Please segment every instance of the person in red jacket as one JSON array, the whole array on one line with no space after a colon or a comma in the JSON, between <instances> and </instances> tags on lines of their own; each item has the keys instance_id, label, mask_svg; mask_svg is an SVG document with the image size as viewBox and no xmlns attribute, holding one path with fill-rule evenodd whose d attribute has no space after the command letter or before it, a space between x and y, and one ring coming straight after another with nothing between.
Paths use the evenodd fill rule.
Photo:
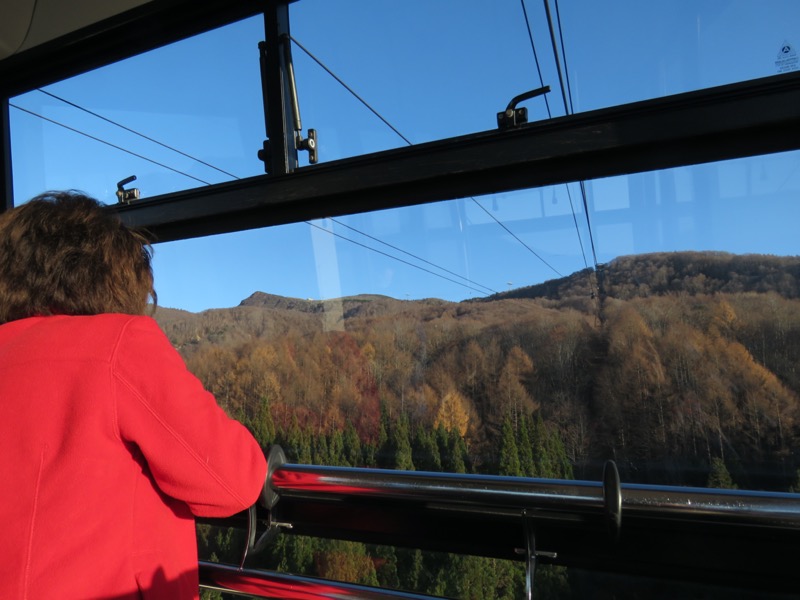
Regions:
<instances>
[{"instance_id":1,"label":"person in red jacket","mask_svg":"<svg viewBox=\"0 0 800 600\"><path fill-rule=\"evenodd\" d=\"M198 598L198 563L194 517L224 517L243 510L257 502L265 482L267 464L258 443L240 423L229 418L186 367L177 352L147 311L150 298L155 302L150 249L144 237L126 227L95 200L75 192L51 192L0 215L0 487L0 525L4 534L0 548L0 599L114 600L144 598L179 600Z\"/></svg>"}]
</instances>

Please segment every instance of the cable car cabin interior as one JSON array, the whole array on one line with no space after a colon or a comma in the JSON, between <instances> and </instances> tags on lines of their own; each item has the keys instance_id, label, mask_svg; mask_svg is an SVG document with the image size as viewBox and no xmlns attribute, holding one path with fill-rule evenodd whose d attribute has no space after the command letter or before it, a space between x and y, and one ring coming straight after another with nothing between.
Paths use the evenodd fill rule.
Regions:
<instances>
[{"instance_id":1,"label":"cable car cabin interior","mask_svg":"<svg viewBox=\"0 0 800 600\"><path fill-rule=\"evenodd\" d=\"M227 519L197 522L202 598L676 598L797 598L800 533L800 266L797 231L800 201L800 7L794 0L670 2L539 0L399 2L300 0L132 0L101 3L27 0L4 7L0 27L0 117L3 209L8 210L49 189L80 189L152 237L158 307L153 317L222 408L249 428L269 456L270 503Z\"/></svg>"}]
</instances>

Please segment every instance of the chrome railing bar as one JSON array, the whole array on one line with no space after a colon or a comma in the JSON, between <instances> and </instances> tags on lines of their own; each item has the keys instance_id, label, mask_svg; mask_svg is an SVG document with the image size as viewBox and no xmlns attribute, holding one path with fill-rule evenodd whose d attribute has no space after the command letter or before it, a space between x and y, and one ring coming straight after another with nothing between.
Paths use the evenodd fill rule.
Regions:
<instances>
[{"instance_id":1,"label":"chrome railing bar","mask_svg":"<svg viewBox=\"0 0 800 600\"><path fill-rule=\"evenodd\" d=\"M479 475L399 471L380 469L316 466L287 463L275 469L270 485L281 499L307 499L320 500L344 497L355 497L423 503L434 507L494 514L520 513L524 510L535 519L537 512L546 511L548 518L591 516L603 517L606 511L602 483L591 481L576 481ZM620 484L622 521L628 518L654 519L800 529L800 494L632 484Z\"/></svg>"},{"instance_id":2,"label":"chrome railing bar","mask_svg":"<svg viewBox=\"0 0 800 600\"><path fill-rule=\"evenodd\" d=\"M243 569L211 562L199 561L200 587L211 590L216 590L229 594L260 598L277 598L289 600L343 600L434 600L435 597L394 590L351 584L316 578L293 575L271 571Z\"/></svg>"}]
</instances>

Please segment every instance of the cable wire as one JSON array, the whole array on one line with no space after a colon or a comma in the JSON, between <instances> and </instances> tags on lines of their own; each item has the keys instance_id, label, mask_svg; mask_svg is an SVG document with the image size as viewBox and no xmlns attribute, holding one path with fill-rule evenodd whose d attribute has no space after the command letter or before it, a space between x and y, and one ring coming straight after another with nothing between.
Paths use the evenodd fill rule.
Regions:
<instances>
[{"instance_id":1,"label":"cable wire","mask_svg":"<svg viewBox=\"0 0 800 600\"><path fill-rule=\"evenodd\" d=\"M295 43L313 60L374 114L410 146L414 144L373 108L362 98L336 75L323 63L299 42L291 36L291 40ZM501 222L481 205L478 202L473 196L471 200L487 213L494 221L510 234L535 256L550 268L561 276L563 276L514 234Z\"/></svg>"},{"instance_id":2,"label":"cable wire","mask_svg":"<svg viewBox=\"0 0 800 600\"><path fill-rule=\"evenodd\" d=\"M549 0L543 0L549 29L554 59L555 60L562 98L566 115L570 114L569 107L561 64L553 23L549 2Z\"/></svg>"},{"instance_id":3,"label":"cable wire","mask_svg":"<svg viewBox=\"0 0 800 600\"><path fill-rule=\"evenodd\" d=\"M33 6L31 11L31 15L27 26L26 31L22 40L17 46L9 55L10 56L15 54L24 46L28 39L30 35L35 18L36 13L38 6L38 0L34 0Z\"/></svg>"},{"instance_id":4,"label":"cable wire","mask_svg":"<svg viewBox=\"0 0 800 600\"><path fill-rule=\"evenodd\" d=\"M219 172L236 179L241 179L233 174L198 158L148 136L99 114L57 95L37 87L38 91L75 108L118 127L142 138L195 161Z\"/></svg>"},{"instance_id":5,"label":"cable wire","mask_svg":"<svg viewBox=\"0 0 800 600\"><path fill-rule=\"evenodd\" d=\"M446 280L484 295L487 293L468 285L460 282L420 266L391 255L380 250L371 247L349 238L309 221L304 221L309 225L357 245L378 253L392 259Z\"/></svg>"},{"instance_id":6,"label":"cable wire","mask_svg":"<svg viewBox=\"0 0 800 600\"><path fill-rule=\"evenodd\" d=\"M413 145L411 141L407 138L381 115L350 87L330 69L324 64L296 39L290 36L291 40L324 70L349 92L360 102L394 132L409 145Z\"/></svg>"},{"instance_id":7,"label":"cable wire","mask_svg":"<svg viewBox=\"0 0 800 600\"><path fill-rule=\"evenodd\" d=\"M49 118L22 107L9 103L10 106L44 120L91 139L142 159L159 166L209 185L210 183L164 164L116 145L97 137ZM486 296L486 292L454 280L369 246L356 241L314 224L306 220L307 224L322 230L359 246L419 269L482 294ZM125 126L120 125L104 117L73 103L46 92L39 90L93 116L109 122L135 134L150 140L168 149L221 171L212 165L135 131ZM447 272L472 284L480 286L493 293L498 293L491 288L475 282L426 260L360 231L335 219L330 219L337 223L357 233L386 245L396 250L404 253L443 271ZM237 175L229 174L236 179L240 179Z\"/></svg>"},{"instance_id":8,"label":"cable wire","mask_svg":"<svg viewBox=\"0 0 800 600\"><path fill-rule=\"evenodd\" d=\"M97 137L57 121L49 118L30 110L11 103L9 105L21 111L29 114L56 125L93 140L121 151L151 163L207 185L212 185L206 181L182 171L159 162Z\"/></svg>"},{"instance_id":9,"label":"cable wire","mask_svg":"<svg viewBox=\"0 0 800 600\"><path fill-rule=\"evenodd\" d=\"M525 0L520 0L520 2L526 25L529 39L539 79L540 88L544 86L544 83L537 52L533 38L532 30L525 4ZM552 119L552 115L547 94L543 95L546 106L548 117Z\"/></svg>"},{"instance_id":10,"label":"cable wire","mask_svg":"<svg viewBox=\"0 0 800 600\"><path fill-rule=\"evenodd\" d=\"M571 113L574 113L573 99L571 90L569 73L568 68L568 62L563 37L563 30L560 16L559 1L554 0L556 11L557 24L563 59L565 76L567 84L567 92L569 100ZM590 217L585 183L582 179L579 183L586 219L594 265L596 267L598 263Z\"/></svg>"},{"instance_id":11,"label":"cable wire","mask_svg":"<svg viewBox=\"0 0 800 600\"><path fill-rule=\"evenodd\" d=\"M558 0L554 0L556 12L556 20L559 36L561 50L561 54L563 58L564 70L567 92L567 96L569 100L569 114L574 114L574 109L568 65L563 36L563 30L561 22L559 6Z\"/></svg>"},{"instance_id":12,"label":"cable wire","mask_svg":"<svg viewBox=\"0 0 800 600\"><path fill-rule=\"evenodd\" d=\"M334 218L330 217L330 220L344 227L380 243L414 258L415 259L430 265L466 281L471 284L480 286L493 293L498 293L497 291L481 284L473 281L466 277L440 266L414 254L401 249L395 246L361 231Z\"/></svg>"},{"instance_id":13,"label":"cable wire","mask_svg":"<svg viewBox=\"0 0 800 600\"><path fill-rule=\"evenodd\" d=\"M540 86L544 86L544 83L537 52L533 38L532 29L525 4L525 0L520 0L523 13L527 28L530 43L539 79ZM588 264L580 230L570 188L568 184L564 184L566 189L577 237L579 242L581 253L585 267L588 267ZM552 115L546 93L544 97L547 109L548 117L552 119Z\"/></svg>"},{"instance_id":14,"label":"cable wire","mask_svg":"<svg viewBox=\"0 0 800 600\"><path fill-rule=\"evenodd\" d=\"M559 51L554 28L549 2L551 0L544 0L545 11L548 23L555 62L557 67L560 86L565 110L566 114L572 114L573 110L571 89L569 86L568 75L566 75L567 81L566 87L564 81L567 70L567 59L564 47L563 38L563 29L561 25L560 14L558 4L558 0L554 0L555 3L558 21L559 37L561 41L561 50L564 60L564 71L562 71L561 62L559 58ZM598 263L594 240L593 232L590 219L585 182L583 180L579 181L589 238L593 259L594 267L597 268ZM572 203L571 198L570 194L570 203Z\"/></svg>"},{"instance_id":15,"label":"cable wire","mask_svg":"<svg viewBox=\"0 0 800 600\"><path fill-rule=\"evenodd\" d=\"M491 217L513 237L539 259L543 263L556 273L560 277L564 277L561 273L540 256L511 231L500 221L493 217L489 211L474 198L472 198L476 205L478 206Z\"/></svg>"}]
</instances>

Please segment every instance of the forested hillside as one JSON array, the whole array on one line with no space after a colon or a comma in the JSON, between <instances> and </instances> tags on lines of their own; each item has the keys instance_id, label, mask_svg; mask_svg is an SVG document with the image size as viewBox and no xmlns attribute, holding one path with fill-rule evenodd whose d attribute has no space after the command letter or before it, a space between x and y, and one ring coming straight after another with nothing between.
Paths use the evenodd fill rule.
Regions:
<instances>
[{"instance_id":1,"label":"forested hillside","mask_svg":"<svg viewBox=\"0 0 800 600\"><path fill-rule=\"evenodd\" d=\"M471 470L497 471L503 422L509 418L516 431L531 418L562 440L566 455L581 476L591 475L591 464L614 457L631 480L702 484L713 457L722 458L744 487L781 487L793 478L797 440L800 342L799 259L704 253L666 253L616 259L604 267L601 283L591 271L480 301L451 303L438 300L402 301L374 295L320 302L283 298L257 292L236 307L194 314L160 308L158 318L171 340L224 406L256 429L284 437L293 427L331 436L352 424L360 444L374 444L405 420L410 440L441 428L463 441ZM375 462L408 464L406 459L383 455L377 447Z\"/></svg>"},{"instance_id":2,"label":"forested hillside","mask_svg":"<svg viewBox=\"0 0 800 600\"><path fill-rule=\"evenodd\" d=\"M280 442L292 461L423 470L598 479L604 459L616 459L623 481L683 485L711 485L786 491L797 484L800 426L800 259L715 253L666 253L615 259L597 272L586 270L569 277L475 301L452 303L439 300L402 301L375 295L320 302L283 298L257 292L236 307L194 314L159 308L157 319L189 365L231 414L249 425L263 445ZM289 559L300 551L296 545L273 560L290 570L300 567ZM432 571L455 568L446 561L416 566L436 583ZM365 550L343 550L350 573ZM363 562L364 582L388 582ZM316 561L310 571L326 576L343 574ZM521 583L518 569L509 576L509 598ZM502 578L497 566L485 570L488 581ZM441 585L453 592L463 581L446 579ZM566 585L563 575L555 574L553 588ZM413 558L393 555L389 563Z\"/></svg>"}]
</instances>

